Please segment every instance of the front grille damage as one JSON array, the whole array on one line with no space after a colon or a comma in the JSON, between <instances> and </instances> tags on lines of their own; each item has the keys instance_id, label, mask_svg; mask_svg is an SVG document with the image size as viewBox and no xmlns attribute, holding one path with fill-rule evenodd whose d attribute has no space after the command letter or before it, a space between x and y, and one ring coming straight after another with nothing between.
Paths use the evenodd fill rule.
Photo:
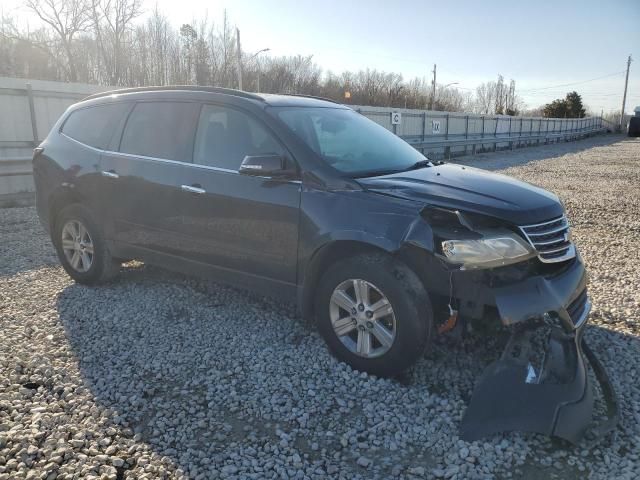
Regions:
<instances>
[{"instance_id":1,"label":"front grille damage","mask_svg":"<svg viewBox=\"0 0 640 480\"><path fill-rule=\"evenodd\" d=\"M567 313L568 313L574 327L574 328L578 328L586 319L588 315L589 311L591 307L591 303L587 296L587 292L586 287L569 305L567 308Z\"/></svg>"},{"instance_id":2,"label":"front grille damage","mask_svg":"<svg viewBox=\"0 0 640 480\"><path fill-rule=\"evenodd\" d=\"M516 430L540 433L565 439L576 444L586 435L599 438L613 429L618 421L618 408L615 393L602 366L583 340L583 333L591 306L585 289L565 307L539 316L511 324L511 335L500 358L487 367L478 382L460 427L461 438L467 441L473 441L488 435L507 431ZM593 391L587 373L587 365L591 366L600 385L608 408L609 420L592 429Z\"/></svg>"},{"instance_id":3,"label":"front grille damage","mask_svg":"<svg viewBox=\"0 0 640 480\"><path fill-rule=\"evenodd\" d=\"M545 263L553 263L565 261L575 257L576 254L575 247L571 241L568 221L564 215L563 216L546 222L519 227L525 237L538 253L538 258Z\"/></svg>"}]
</instances>

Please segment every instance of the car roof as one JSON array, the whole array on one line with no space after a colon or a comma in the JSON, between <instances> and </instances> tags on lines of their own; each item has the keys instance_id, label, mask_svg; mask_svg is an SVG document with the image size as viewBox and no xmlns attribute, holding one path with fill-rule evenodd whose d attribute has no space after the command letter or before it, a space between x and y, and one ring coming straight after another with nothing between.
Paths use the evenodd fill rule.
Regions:
<instances>
[{"instance_id":1,"label":"car roof","mask_svg":"<svg viewBox=\"0 0 640 480\"><path fill-rule=\"evenodd\" d=\"M272 106L309 107L342 108L349 108L327 98L304 95L250 93L233 89L214 87L188 85L190 86L168 86L127 88L102 92L88 96L83 101L93 100L103 98L112 98L124 95L131 99L172 97L183 95L187 96L212 94L228 96L238 99L245 99L257 103Z\"/></svg>"}]
</instances>

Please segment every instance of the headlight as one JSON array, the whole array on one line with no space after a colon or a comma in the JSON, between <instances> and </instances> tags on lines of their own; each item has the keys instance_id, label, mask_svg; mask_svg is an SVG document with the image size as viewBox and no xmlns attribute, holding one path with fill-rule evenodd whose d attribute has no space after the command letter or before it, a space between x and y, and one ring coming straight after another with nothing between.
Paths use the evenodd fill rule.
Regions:
<instances>
[{"instance_id":1,"label":"headlight","mask_svg":"<svg viewBox=\"0 0 640 480\"><path fill-rule=\"evenodd\" d=\"M446 240L441 243L442 251L445 257L449 262L462 265L462 269L489 268L501 266L519 262L535 255L531 247L520 237L515 234L506 232L490 235L480 239L456 240Z\"/></svg>"}]
</instances>

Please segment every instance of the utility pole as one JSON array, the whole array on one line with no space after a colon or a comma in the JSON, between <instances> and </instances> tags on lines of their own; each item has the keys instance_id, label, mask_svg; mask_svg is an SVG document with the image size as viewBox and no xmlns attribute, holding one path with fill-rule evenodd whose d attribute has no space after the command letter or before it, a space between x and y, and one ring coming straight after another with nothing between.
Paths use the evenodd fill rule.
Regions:
<instances>
[{"instance_id":1,"label":"utility pole","mask_svg":"<svg viewBox=\"0 0 640 480\"><path fill-rule=\"evenodd\" d=\"M433 73L432 88L432 93L430 101L430 105L429 110L433 110L435 96L436 88L436 64L434 64L434 68L432 72Z\"/></svg>"},{"instance_id":2,"label":"utility pole","mask_svg":"<svg viewBox=\"0 0 640 480\"><path fill-rule=\"evenodd\" d=\"M623 98L621 114L619 127L622 132L625 110L626 99L627 93L628 81L630 66L632 59L630 54L628 57L626 74L624 91Z\"/></svg>"},{"instance_id":3,"label":"utility pole","mask_svg":"<svg viewBox=\"0 0 640 480\"><path fill-rule=\"evenodd\" d=\"M240 32L238 28L236 28L236 32L237 36L236 40L237 42L236 50L237 58L237 64L238 84L238 89L242 91L243 89L242 75L241 54Z\"/></svg>"}]
</instances>

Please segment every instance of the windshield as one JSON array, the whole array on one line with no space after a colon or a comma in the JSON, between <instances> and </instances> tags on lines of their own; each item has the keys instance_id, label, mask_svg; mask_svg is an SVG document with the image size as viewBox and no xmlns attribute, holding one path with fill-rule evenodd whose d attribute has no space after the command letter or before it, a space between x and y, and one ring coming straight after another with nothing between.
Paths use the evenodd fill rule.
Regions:
<instances>
[{"instance_id":1,"label":"windshield","mask_svg":"<svg viewBox=\"0 0 640 480\"><path fill-rule=\"evenodd\" d=\"M422 154L389 131L358 113L350 109L328 108L273 107L272 111L283 121L314 151L335 169L352 177L378 175L397 172L413 168L417 162L426 160Z\"/></svg>"}]
</instances>

